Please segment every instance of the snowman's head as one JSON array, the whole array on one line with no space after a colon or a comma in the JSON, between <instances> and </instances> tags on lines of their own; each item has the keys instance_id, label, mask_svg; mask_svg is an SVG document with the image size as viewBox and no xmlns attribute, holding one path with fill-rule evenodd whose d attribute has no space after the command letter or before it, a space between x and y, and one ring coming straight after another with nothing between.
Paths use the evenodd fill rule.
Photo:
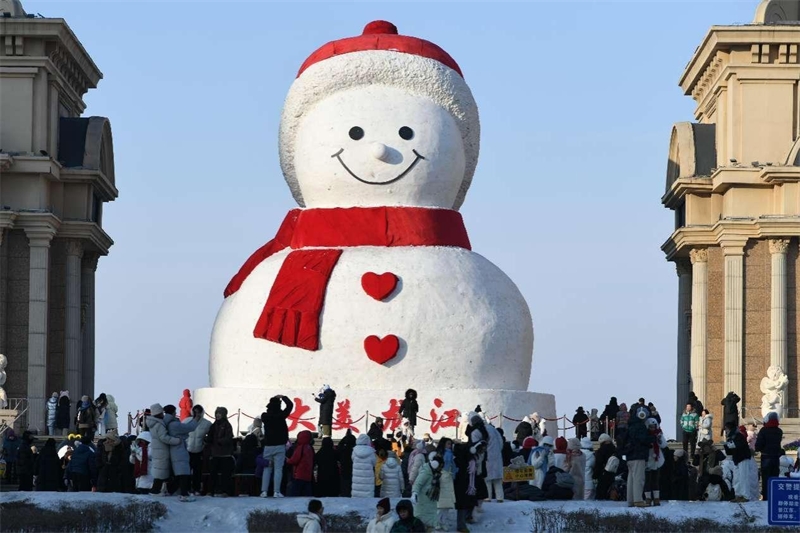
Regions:
<instances>
[{"instance_id":1,"label":"snowman's head","mask_svg":"<svg viewBox=\"0 0 800 533\"><path fill-rule=\"evenodd\" d=\"M397 35L393 26L382 21L368 24L363 36L329 43L310 56L302 68L287 97L281 122L280 151L283 172L297 202L304 207L412 206L459 208L464 199L477 163L479 144L479 124L477 107L455 61L436 45L416 38Z\"/></svg>"}]
</instances>

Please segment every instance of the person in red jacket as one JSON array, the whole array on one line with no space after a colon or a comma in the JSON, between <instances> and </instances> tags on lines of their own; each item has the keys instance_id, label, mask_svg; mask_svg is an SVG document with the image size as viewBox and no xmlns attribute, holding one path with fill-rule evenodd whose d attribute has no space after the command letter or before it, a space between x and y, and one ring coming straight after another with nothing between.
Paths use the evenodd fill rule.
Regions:
<instances>
[{"instance_id":1,"label":"person in red jacket","mask_svg":"<svg viewBox=\"0 0 800 533\"><path fill-rule=\"evenodd\" d=\"M293 467L293 476L289 496L295 497L308 496L313 496L312 485L314 461L314 452L311 445L312 435L310 431L305 430L300 432L297 437L293 453L287 460L287 463Z\"/></svg>"},{"instance_id":2,"label":"person in red jacket","mask_svg":"<svg viewBox=\"0 0 800 533\"><path fill-rule=\"evenodd\" d=\"M191 393L189 389L184 389L182 398L179 403L180 413L180 420L182 421L193 416L192 409L193 405L193 401L191 397Z\"/></svg>"}]
</instances>

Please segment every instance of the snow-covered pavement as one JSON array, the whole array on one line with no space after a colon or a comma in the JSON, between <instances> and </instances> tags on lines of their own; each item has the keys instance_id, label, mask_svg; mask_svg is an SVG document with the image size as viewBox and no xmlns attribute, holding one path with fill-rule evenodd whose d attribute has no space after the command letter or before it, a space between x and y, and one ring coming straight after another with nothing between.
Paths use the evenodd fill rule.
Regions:
<instances>
[{"instance_id":1,"label":"snow-covered pavement","mask_svg":"<svg viewBox=\"0 0 800 533\"><path fill-rule=\"evenodd\" d=\"M61 503L90 505L94 502L105 502L113 504L122 504L134 499L159 501L168 508L167 516L157 522L157 530L166 533L197 531L230 532L247 532L247 518L252 510L274 510L290 513L304 512L309 498L262 499L253 497L221 498L200 497L194 502L182 503L175 497L157 497L120 494L32 492L26 493L0 493L0 501L5 502L26 499L35 504L46 506L56 506ZM470 525L471 532L528 532L532 530L531 514L535 508L571 511L596 509L602 513L614 514L627 513L647 513L676 522L689 518L708 518L723 524L731 522L732 515L743 510L756 519L751 525L756 527L767 526L767 502L751 502L739 505L728 502L663 502L661 506L644 509L629 509L624 502L584 502L580 501L558 502L507 502L484 504L485 512L479 516L479 522ZM367 518L372 517L377 499L329 498L324 501L326 514L344 514L354 511ZM397 500L392 500L393 507Z\"/></svg>"}]
</instances>

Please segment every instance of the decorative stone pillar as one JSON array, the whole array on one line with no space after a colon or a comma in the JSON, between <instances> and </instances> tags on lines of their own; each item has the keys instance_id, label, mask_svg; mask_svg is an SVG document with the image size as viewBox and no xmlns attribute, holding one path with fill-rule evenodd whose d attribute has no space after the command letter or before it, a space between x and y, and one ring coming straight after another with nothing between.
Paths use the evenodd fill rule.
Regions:
<instances>
[{"instance_id":1,"label":"decorative stone pillar","mask_svg":"<svg viewBox=\"0 0 800 533\"><path fill-rule=\"evenodd\" d=\"M28 379L27 383L28 397L28 426L46 432L45 416L46 402L48 398L46 376L48 337L49 257L50 243L55 233L53 229L41 227L25 228L29 241L30 262L29 267L29 308L28 331Z\"/></svg>"},{"instance_id":2,"label":"decorative stone pillar","mask_svg":"<svg viewBox=\"0 0 800 533\"><path fill-rule=\"evenodd\" d=\"M692 285L692 267L684 261L676 261L676 267L678 279L677 360L677 371L676 382L677 386L676 397L678 413L682 412L691 389L691 327ZM680 429L680 424L677 420L677 428ZM681 435L680 430L676 434Z\"/></svg>"},{"instance_id":3,"label":"decorative stone pillar","mask_svg":"<svg viewBox=\"0 0 800 533\"><path fill-rule=\"evenodd\" d=\"M707 402L706 395L707 340L707 317L708 253L707 249L694 249L689 252L692 265L691 323L691 340L690 363L691 385L692 389L701 401ZM685 403L688 397L679 400ZM679 412L683 411L682 407Z\"/></svg>"},{"instance_id":4,"label":"decorative stone pillar","mask_svg":"<svg viewBox=\"0 0 800 533\"><path fill-rule=\"evenodd\" d=\"M785 373L788 367L787 344L787 308L786 304L787 292L786 263L786 254L790 239L770 239L769 246L771 257L771 318L770 341L770 366L777 366Z\"/></svg>"},{"instance_id":5,"label":"decorative stone pillar","mask_svg":"<svg viewBox=\"0 0 800 533\"><path fill-rule=\"evenodd\" d=\"M743 293L744 278L743 273L744 254L743 247L724 247L724 300L725 304L724 325L724 395L731 390L744 400L743 375Z\"/></svg>"},{"instance_id":6,"label":"decorative stone pillar","mask_svg":"<svg viewBox=\"0 0 800 533\"><path fill-rule=\"evenodd\" d=\"M66 243L65 325L65 387L70 393L72 398L79 398L82 394L82 379L83 359L81 347L81 279L82 275L81 260L83 253L83 247L81 241L76 239L69 239Z\"/></svg>"},{"instance_id":7,"label":"decorative stone pillar","mask_svg":"<svg viewBox=\"0 0 800 533\"><path fill-rule=\"evenodd\" d=\"M86 394L93 398L95 397L94 385L95 373L95 276L99 255L95 253L84 253L81 272L81 324L83 329L82 342L82 369L81 394Z\"/></svg>"}]
</instances>

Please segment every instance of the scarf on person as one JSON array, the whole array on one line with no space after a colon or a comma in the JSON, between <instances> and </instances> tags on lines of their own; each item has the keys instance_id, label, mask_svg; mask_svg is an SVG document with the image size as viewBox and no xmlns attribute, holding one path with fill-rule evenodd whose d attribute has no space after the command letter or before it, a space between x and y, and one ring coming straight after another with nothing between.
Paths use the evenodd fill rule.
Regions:
<instances>
[{"instance_id":1,"label":"scarf on person","mask_svg":"<svg viewBox=\"0 0 800 533\"><path fill-rule=\"evenodd\" d=\"M779 420L775 419L770 419L765 422L763 427L779 427Z\"/></svg>"},{"instance_id":2,"label":"scarf on person","mask_svg":"<svg viewBox=\"0 0 800 533\"><path fill-rule=\"evenodd\" d=\"M134 479L148 474L148 444L146 441L142 441L142 443L139 447L141 451L141 458L140 460L137 455L135 462L134 467Z\"/></svg>"},{"instance_id":3,"label":"scarf on person","mask_svg":"<svg viewBox=\"0 0 800 533\"><path fill-rule=\"evenodd\" d=\"M475 481L477 470L477 466L474 458L469 461L468 466L469 482L468 486L467 495L472 496L476 495L476 488Z\"/></svg>"},{"instance_id":4,"label":"scarf on person","mask_svg":"<svg viewBox=\"0 0 800 533\"><path fill-rule=\"evenodd\" d=\"M654 430L648 430L650 434L654 436L655 438L652 446L654 454L655 460L658 461L660 456L661 450L659 443L659 437L663 431L659 428L658 428Z\"/></svg>"},{"instance_id":5,"label":"scarf on person","mask_svg":"<svg viewBox=\"0 0 800 533\"><path fill-rule=\"evenodd\" d=\"M406 246L441 246L471 249L469 239L460 213L454 210L410 207L381 207L355 208L295 209L287 214L275 237L252 254L229 283L224 292L226 298L237 292L247 278L262 261L287 248L291 250L284 260L273 283L261 314L254 327L253 336L283 345L313 351L319 350L320 317L329 280L344 247L369 246L391 247Z\"/></svg>"},{"instance_id":6,"label":"scarf on person","mask_svg":"<svg viewBox=\"0 0 800 533\"><path fill-rule=\"evenodd\" d=\"M427 491L427 495L431 501L438 501L440 496L441 476L443 465L440 464L438 468L436 469L431 468L432 472L432 476L431 485L430 489Z\"/></svg>"},{"instance_id":7,"label":"scarf on person","mask_svg":"<svg viewBox=\"0 0 800 533\"><path fill-rule=\"evenodd\" d=\"M579 450L567 450L566 455L566 459L565 463L566 471L571 470L572 464L572 459L575 457L581 456L584 454Z\"/></svg>"}]
</instances>

